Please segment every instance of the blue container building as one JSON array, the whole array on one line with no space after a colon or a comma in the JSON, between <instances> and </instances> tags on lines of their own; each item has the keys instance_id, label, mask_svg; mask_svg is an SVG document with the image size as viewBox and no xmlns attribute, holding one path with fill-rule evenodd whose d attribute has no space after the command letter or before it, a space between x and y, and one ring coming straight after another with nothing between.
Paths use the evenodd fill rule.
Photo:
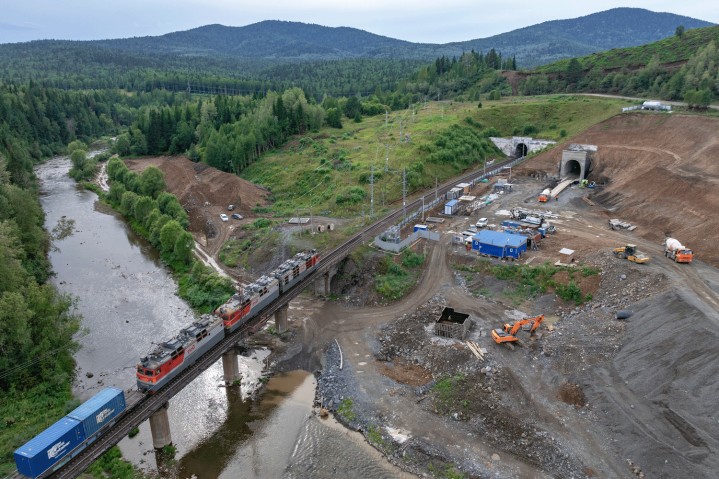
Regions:
<instances>
[{"instance_id":1,"label":"blue container building","mask_svg":"<svg viewBox=\"0 0 719 479\"><path fill-rule=\"evenodd\" d=\"M472 238L472 249L480 253L499 258L511 257L517 259L527 250L527 238L521 235L489 230L481 230Z\"/></svg>"},{"instance_id":2,"label":"blue container building","mask_svg":"<svg viewBox=\"0 0 719 479\"><path fill-rule=\"evenodd\" d=\"M19 472L27 477L35 478L48 470L61 463L67 458L72 457L71 452L84 442L85 438L84 430L80 421L68 417L64 417L14 452L15 461Z\"/></svg>"}]
</instances>

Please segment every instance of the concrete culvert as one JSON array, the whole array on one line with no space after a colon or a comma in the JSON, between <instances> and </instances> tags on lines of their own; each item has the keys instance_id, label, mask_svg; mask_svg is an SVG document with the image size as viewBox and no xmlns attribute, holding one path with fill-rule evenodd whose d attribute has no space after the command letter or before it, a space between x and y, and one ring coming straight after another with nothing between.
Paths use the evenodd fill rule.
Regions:
<instances>
[{"instance_id":1,"label":"concrete culvert","mask_svg":"<svg viewBox=\"0 0 719 479\"><path fill-rule=\"evenodd\" d=\"M633 311L629 310L620 310L616 312L616 318L620 320L626 319L632 316L633 315Z\"/></svg>"}]
</instances>

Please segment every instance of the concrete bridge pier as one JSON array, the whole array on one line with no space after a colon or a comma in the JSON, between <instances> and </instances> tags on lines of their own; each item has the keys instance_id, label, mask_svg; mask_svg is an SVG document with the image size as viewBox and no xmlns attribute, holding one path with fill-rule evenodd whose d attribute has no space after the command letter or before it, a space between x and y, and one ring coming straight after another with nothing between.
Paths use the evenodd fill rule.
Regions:
<instances>
[{"instance_id":1,"label":"concrete bridge pier","mask_svg":"<svg viewBox=\"0 0 719 479\"><path fill-rule=\"evenodd\" d=\"M169 403L165 403L163 406L152 414L149 419L154 449L161 449L172 444L169 419L168 413Z\"/></svg>"},{"instance_id":2,"label":"concrete bridge pier","mask_svg":"<svg viewBox=\"0 0 719 479\"><path fill-rule=\"evenodd\" d=\"M229 386L241 379L238 361L238 355L236 350L234 347L222 354L222 360L224 380L226 386Z\"/></svg>"},{"instance_id":3,"label":"concrete bridge pier","mask_svg":"<svg viewBox=\"0 0 719 479\"><path fill-rule=\"evenodd\" d=\"M315 280L314 287L315 291L315 295L323 297L329 296L328 277L328 273L324 273Z\"/></svg>"},{"instance_id":4,"label":"concrete bridge pier","mask_svg":"<svg viewBox=\"0 0 719 479\"><path fill-rule=\"evenodd\" d=\"M275 322L275 326L278 333L283 333L287 331L288 327L288 311L289 307L290 306L286 305L274 312Z\"/></svg>"}]
</instances>

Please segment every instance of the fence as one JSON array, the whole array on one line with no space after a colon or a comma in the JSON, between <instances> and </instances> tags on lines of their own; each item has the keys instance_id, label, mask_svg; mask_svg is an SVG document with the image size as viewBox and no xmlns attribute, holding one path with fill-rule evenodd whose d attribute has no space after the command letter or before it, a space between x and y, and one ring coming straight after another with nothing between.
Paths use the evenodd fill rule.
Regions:
<instances>
[{"instance_id":1,"label":"fence","mask_svg":"<svg viewBox=\"0 0 719 479\"><path fill-rule=\"evenodd\" d=\"M435 241L439 241L440 237L440 233L422 230L418 230L410 235L399 243L396 243L384 241L377 236L374 241L375 246L384 250L391 251L398 253L408 246L415 242L418 238L423 238Z\"/></svg>"}]
</instances>

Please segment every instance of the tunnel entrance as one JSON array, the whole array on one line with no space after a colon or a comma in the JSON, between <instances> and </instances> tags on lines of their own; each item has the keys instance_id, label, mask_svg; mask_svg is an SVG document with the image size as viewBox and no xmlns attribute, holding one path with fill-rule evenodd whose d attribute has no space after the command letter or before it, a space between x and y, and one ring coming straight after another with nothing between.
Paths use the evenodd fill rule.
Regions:
<instances>
[{"instance_id":1,"label":"tunnel entrance","mask_svg":"<svg viewBox=\"0 0 719 479\"><path fill-rule=\"evenodd\" d=\"M515 157L518 157L517 158L526 156L528 149L527 145L524 143L519 143L516 145L515 152Z\"/></svg>"},{"instance_id":2,"label":"tunnel entrance","mask_svg":"<svg viewBox=\"0 0 719 479\"><path fill-rule=\"evenodd\" d=\"M576 177L582 177L583 169L578 160L570 160L565 162L562 166L561 177L575 176Z\"/></svg>"}]
</instances>

